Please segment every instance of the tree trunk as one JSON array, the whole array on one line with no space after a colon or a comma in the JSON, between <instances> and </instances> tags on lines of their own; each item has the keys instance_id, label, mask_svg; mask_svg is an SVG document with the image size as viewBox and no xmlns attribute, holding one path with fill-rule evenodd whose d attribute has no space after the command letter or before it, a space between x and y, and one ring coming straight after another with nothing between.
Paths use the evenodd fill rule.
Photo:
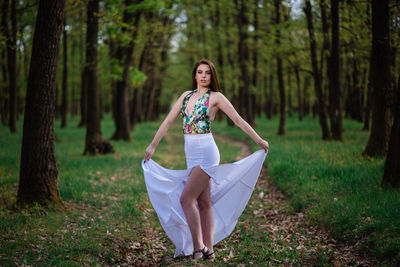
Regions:
<instances>
[{"instance_id":1,"label":"tree trunk","mask_svg":"<svg viewBox=\"0 0 400 267\"><path fill-rule=\"evenodd\" d=\"M83 66L81 74L81 86L80 91L81 89L80 98L80 113L81 117L79 122L78 127L82 127L86 126L87 118L87 83L86 72L87 68L85 60L86 42L85 38L80 38L79 50L80 52L80 62L81 66ZM84 21L84 9L80 14L80 21L83 25ZM84 35L83 26L80 30L79 35L82 36Z\"/></svg>"},{"instance_id":2,"label":"tree trunk","mask_svg":"<svg viewBox=\"0 0 400 267\"><path fill-rule=\"evenodd\" d=\"M304 112L303 109L303 104L301 88L301 84L299 71L299 67L297 64L295 67L296 82L297 86L297 90L298 108L298 115L299 121L302 121Z\"/></svg>"},{"instance_id":3,"label":"tree trunk","mask_svg":"<svg viewBox=\"0 0 400 267\"><path fill-rule=\"evenodd\" d=\"M8 103L6 95L7 97L8 85L7 87L8 82L7 59L7 51L5 50L1 50L1 55L0 61L4 87L0 88L1 92L0 99L0 104L1 120L3 124L4 125L8 125ZM1 23L0 28L1 26L0 34L7 38L8 34L8 23L7 19L8 7L8 0L4 0L0 3L2 3L1 8Z\"/></svg>"},{"instance_id":4,"label":"tree trunk","mask_svg":"<svg viewBox=\"0 0 400 267\"><path fill-rule=\"evenodd\" d=\"M65 128L67 125L68 100L68 48L66 24L66 18L64 18L63 42L63 68L62 89L62 94L61 115L61 128Z\"/></svg>"},{"instance_id":5,"label":"tree trunk","mask_svg":"<svg viewBox=\"0 0 400 267\"><path fill-rule=\"evenodd\" d=\"M308 89L309 89L311 81L311 77L307 75L304 79L303 86L303 103L304 115L308 115L310 112L310 108L309 93Z\"/></svg>"},{"instance_id":6,"label":"tree trunk","mask_svg":"<svg viewBox=\"0 0 400 267\"><path fill-rule=\"evenodd\" d=\"M353 80L352 87L352 111L351 118L359 122L362 122L362 97L361 82L359 79L359 69L357 61L355 55L353 58L353 71L352 76Z\"/></svg>"},{"instance_id":7,"label":"tree trunk","mask_svg":"<svg viewBox=\"0 0 400 267\"><path fill-rule=\"evenodd\" d=\"M374 68L372 62L372 53L370 59L370 64L368 77L367 94L367 99L365 108L364 119L364 123L363 130L369 130L370 128L370 117L372 106L372 87L373 81L372 83L373 76L372 72Z\"/></svg>"},{"instance_id":8,"label":"tree trunk","mask_svg":"<svg viewBox=\"0 0 400 267\"><path fill-rule=\"evenodd\" d=\"M239 94L239 102L240 112L242 116L251 126L255 125L253 110L253 103L251 95L249 86L251 81L248 67L249 65L249 58L248 35L248 28L249 22L246 13L246 1L240 0L240 4L237 0L235 0L236 7L239 13L238 16L239 41L238 43L239 65L240 71Z\"/></svg>"},{"instance_id":9,"label":"tree trunk","mask_svg":"<svg viewBox=\"0 0 400 267\"><path fill-rule=\"evenodd\" d=\"M267 112L267 118L271 120L274 114L274 93L273 74L270 74L268 79L269 83L269 85L268 87L270 91L268 99Z\"/></svg>"},{"instance_id":10,"label":"tree trunk","mask_svg":"<svg viewBox=\"0 0 400 267\"><path fill-rule=\"evenodd\" d=\"M7 82L7 71L4 62L6 62L4 50L2 50L0 55L1 68L2 76L2 84L4 84L4 86L0 87L0 111L1 121L3 125L7 125L7 105L6 96L7 86L5 85Z\"/></svg>"},{"instance_id":11,"label":"tree trunk","mask_svg":"<svg viewBox=\"0 0 400 267\"><path fill-rule=\"evenodd\" d=\"M9 120L8 120L10 131L15 134L18 130L17 123L17 103L18 99L17 86L17 69L16 46L17 48L16 39L17 30L16 7L16 1L12 0L11 3L11 33L9 33L7 24L6 26L7 50L8 75L9 89ZM7 0L4 2L8 2ZM3 5L6 6L6 4Z\"/></svg>"},{"instance_id":12,"label":"tree trunk","mask_svg":"<svg viewBox=\"0 0 400 267\"><path fill-rule=\"evenodd\" d=\"M113 148L110 143L102 138L100 123L100 102L98 89L97 72L97 49L98 27L99 0L89 0L87 8L87 18L86 51L86 64L87 94L87 112L86 135L84 154L96 154L100 153L102 154L114 152Z\"/></svg>"},{"instance_id":13,"label":"tree trunk","mask_svg":"<svg viewBox=\"0 0 400 267\"><path fill-rule=\"evenodd\" d=\"M332 137L335 140L341 141L342 139L343 126L342 117L342 99L341 76L340 72L341 70L340 62L339 39L339 0L331 0L331 8L332 30L332 41L331 52L330 65L331 75L330 97L331 102L330 105L330 117Z\"/></svg>"},{"instance_id":14,"label":"tree trunk","mask_svg":"<svg viewBox=\"0 0 400 267\"><path fill-rule=\"evenodd\" d=\"M87 71L87 67L88 66L84 65L81 76L81 94L80 103L81 119L78 125L79 127L83 127L86 126L87 120L87 101L88 103L87 94L88 87L87 82L87 74L86 76Z\"/></svg>"},{"instance_id":15,"label":"tree trunk","mask_svg":"<svg viewBox=\"0 0 400 267\"><path fill-rule=\"evenodd\" d=\"M278 53L276 57L277 65L277 70L278 84L280 100L280 118L278 130L278 135L285 135L286 133L286 105L285 90L283 80L282 61L281 57ZM280 0L274 0L275 12L275 24L277 28L276 29L276 37L275 42L278 48L280 45L280 41L281 35L279 27L280 27Z\"/></svg>"},{"instance_id":16,"label":"tree trunk","mask_svg":"<svg viewBox=\"0 0 400 267\"><path fill-rule=\"evenodd\" d=\"M292 95L291 76L291 72L290 68L287 72L287 76L288 88L288 115L291 119L293 111L292 99Z\"/></svg>"},{"instance_id":17,"label":"tree trunk","mask_svg":"<svg viewBox=\"0 0 400 267\"><path fill-rule=\"evenodd\" d=\"M54 151L54 119L57 64L59 48L60 36L62 29L64 12L65 0L53 1L40 0L39 4L33 41L32 53L28 83L23 130L19 186L17 199L17 203L22 204L29 204L37 202L44 204L52 202L58 203L62 202L59 192L57 182L58 169Z\"/></svg>"},{"instance_id":18,"label":"tree trunk","mask_svg":"<svg viewBox=\"0 0 400 267\"><path fill-rule=\"evenodd\" d=\"M322 78L318 68L318 65L316 51L316 43L314 35L314 30L312 16L312 8L309 0L305 0L305 6L304 11L306 15L307 19L307 23L310 41L310 46L312 65L314 81L314 85L316 93L317 99L317 105L319 117L319 122L321 126L322 134L322 140L329 140L331 137L330 131L327 123L327 119L325 103L324 97L322 91Z\"/></svg>"},{"instance_id":19,"label":"tree trunk","mask_svg":"<svg viewBox=\"0 0 400 267\"><path fill-rule=\"evenodd\" d=\"M253 63L252 84L254 88L258 88L257 84L259 75L258 64L258 57L259 57L258 53L259 45L258 18L259 0L254 0L254 4L253 11L254 20L253 27L254 25L253 42L252 61ZM252 101L254 108L255 108L257 104L255 99L256 99L255 95L250 91L250 94L252 95L253 103Z\"/></svg>"},{"instance_id":20,"label":"tree trunk","mask_svg":"<svg viewBox=\"0 0 400 267\"><path fill-rule=\"evenodd\" d=\"M400 187L400 77L399 75L397 90L397 95L394 107L394 123L391 132L388 150L383 178L381 184L382 186L389 184L395 187Z\"/></svg>"},{"instance_id":21,"label":"tree trunk","mask_svg":"<svg viewBox=\"0 0 400 267\"><path fill-rule=\"evenodd\" d=\"M368 143L362 155L373 156L385 156L387 152L391 126L391 113L389 99L391 91L391 87L392 83L391 78L391 57L389 19L389 7L388 0L372 0L372 42L373 92L374 100L372 108L372 121L370 134Z\"/></svg>"},{"instance_id":22,"label":"tree trunk","mask_svg":"<svg viewBox=\"0 0 400 267\"><path fill-rule=\"evenodd\" d=\"M225 81L224 64L223 51L222 47L221 38L217 38L217 61L219 66L220 82L221 90L223 93L226 88L225 87ZM215 23L215 27L217 31L217 34L220 35L225 34L221 31L220 22L220 1L215 1L216 15Z\"/></svg>"},{"instance_id":23,"label":"tree trunk","mask_svg":"<svg viewBox=\"0 0 400 267\"><path fill-rule=\"evenodd\" d=\"M129 73L132 62L132 54L134 50L135 46L135 42L131 41L125 47L122 43L118 43L118 47L116 49L116 58L123 64L123 68L122 79L116 82L116 97L114 102L115 106L113 108L114 112L114 119L116 128L114 133L111 139L116 140L123 140L130 141L131 139L130 133L129 102L128 94L129 82ZM141 13L137 11L133 14L127 11L132 4L136 4L142 1L125 0L125 10L123 16L123 22L129 25L132 21L133 18L135 18L134 25L134 31L132 36L132 40L135 40L138 32L138 27ZM121 31L126 34L127 29L124 27Z\"/></svg>"}]
</instances>

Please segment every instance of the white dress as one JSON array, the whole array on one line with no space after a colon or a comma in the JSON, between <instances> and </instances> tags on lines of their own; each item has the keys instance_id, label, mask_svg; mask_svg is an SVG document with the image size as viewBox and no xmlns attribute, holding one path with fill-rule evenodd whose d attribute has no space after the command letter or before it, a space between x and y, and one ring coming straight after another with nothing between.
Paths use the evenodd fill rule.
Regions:
<instances>
[{"instance_id":1,"label":"white dress","mask_svg":"<svg viewBox=\"0 0 400 267\"><path fill-rule=\"evenodd\" d=\"M211 177L210 182L210 189L213 213L214 215L214 245L231 234L251 195L260 173L262 166L267 154L264 150L259 150L248 156L240 160L233 163L223 164L219 164L219 153L211 134L201 134L199 135L185 135L185 150L187 162L187 169L181 170L176 170L168 169L160 165L151 159L146 162L142 161L142 167L144 172L145 182L150 200L157 214L161 224L167 235L176 246L174 258L181 254L188 255L192 254L193 248L191 234L183 211L180 202L181 193L193 167L199 166Z\"/></svg>"}]
</instances>

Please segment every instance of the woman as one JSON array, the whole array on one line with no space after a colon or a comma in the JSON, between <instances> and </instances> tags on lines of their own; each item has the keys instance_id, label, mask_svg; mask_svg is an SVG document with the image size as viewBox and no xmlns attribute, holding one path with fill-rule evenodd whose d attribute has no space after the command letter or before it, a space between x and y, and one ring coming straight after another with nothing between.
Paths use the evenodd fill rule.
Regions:
<instances>
[{"instance_id":1,"label":"woman","mask_svg":"<svg viewBox=\"0 0 400 267\"><path fill-rule=\"evenodd\" d=\"M192 91L186 91L178 99L156 133L153 140L146 150L144 160L142 164L150 199L167 234L175 244L177 248L175 256L183 253L187 256L192 248L192 258L214 259L213 245L221 240L231 233L250 196L260 172L262 164L268 150L268 143L255 132L246 121L241 118L227 98L221 93L215 68L211 61L203 59L196 63L192 73ZM211 124L218 110L222 110L232 121L246 133L263 149L236 163L219 165L219 152L211 133ZM185 152L188 166L187 170L169 170L162 167L150 159L161 139L180 113L183 117L183 131L185 139ZM228 207L236 201L235 207ZM239 198L237 194L245 194ZM218 213L214 220L214 212ZM191 231L188 235L187 227Z\"/></svg>"}]
</instances>

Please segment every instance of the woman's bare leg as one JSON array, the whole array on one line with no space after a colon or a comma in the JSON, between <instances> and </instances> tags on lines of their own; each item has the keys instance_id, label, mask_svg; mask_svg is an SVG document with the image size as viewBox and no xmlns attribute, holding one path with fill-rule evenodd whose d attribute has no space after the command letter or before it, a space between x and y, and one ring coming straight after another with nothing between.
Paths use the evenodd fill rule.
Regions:
<instances>
[{"instance_id":1,"label":"woman's bare leg","mask_svg":"<svg viewBox=\"0 0 400 267\"><path fill-rule=\"evenodd\" d=\"M212 210L212 206L210 192L210 183L208 182L207 186L203 192L200 195L198 199L198 203L200 212L200 216L202 232L203 240L205 246L211 250L209 251L213 251L213 244L214 222L214 218Z\"/></svg>"},{"instance_id":2,"label":"woman's bare leg","mask_svg":"<svg viewBox=\"0 0 400 267\"><path fill-rule=\"evenodd\" d=\"M194 251L202 249L204 245L202 236L200 214L196 206L196 202L199 197L209 184L209 177L199 166L193 167L193 169L186 183L180 198L180 202L186 218L192 236Z\"/></svg>"}]
</instances>

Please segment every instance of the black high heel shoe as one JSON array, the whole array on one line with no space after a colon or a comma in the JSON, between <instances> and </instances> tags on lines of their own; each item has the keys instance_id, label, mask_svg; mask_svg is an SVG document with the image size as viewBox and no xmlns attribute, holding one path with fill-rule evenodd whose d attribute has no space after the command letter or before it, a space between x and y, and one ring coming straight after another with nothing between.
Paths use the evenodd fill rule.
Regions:
<instances>
[{"instance_id":1,"label":"black high heel shoe","mask_svg":"<svg viewBox=\"0 0 400 267\"><path fill-rule=\"evenodd\" d=\"M206 254L206 246L204 246L203 249L199 250L193 251L192 255L192 259L195 260L196 260L195 258L195 254L198 253L202 253L204 259L204 255ZM199 259L201 258L196 258Z\"/></svg>"},{"instance_id":2,"label":"black high heel shoe","mask_svg":"<svg viewBox=\"0 0 400 267\"><path fill-rule=\"evenodd\" d=\"M208 260L212 261L214 260L215 256L214 251L209 251L211 250L207 248L207 251L203 252L203 258L204 260ZM214 254L214 257L211 256L213 256Z\"/></svg>"}]
</instances>

